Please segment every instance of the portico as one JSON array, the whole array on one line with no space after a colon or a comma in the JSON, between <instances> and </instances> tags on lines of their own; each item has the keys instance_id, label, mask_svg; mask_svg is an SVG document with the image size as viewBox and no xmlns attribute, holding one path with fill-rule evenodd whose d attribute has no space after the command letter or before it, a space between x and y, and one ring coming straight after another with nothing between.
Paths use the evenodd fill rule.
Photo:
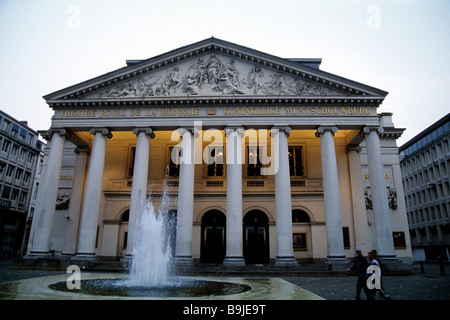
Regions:
<instances>
[{"instance_id":1,"label":"portico","mask_svg":"<svg viewBox=\"0 0 450 320\"><path fill-rule=\"evenodd\" d=\"M402 131L385 125L387 116L377 114L377 108L388 93L289 60L275 57L227 42L211 38L129 66L111 73L59 91L44 97L55 112L48 135L47 165L39 196L39 209L34 217L28 257L47 256L51 249L69 257L88 259L99 257L131 257L138 218L148 194L163 213L176 212L177 227L174 248L174 261L189 264L200 260L201 248L208 241L225 248L224 264L243 265L248 261L258 262L259 253L252 253L251 248L265 246L274 264L295 265L299 260L344 263L354 254L354 248L364 245L367 250L377 248L381 256L392 259L409 259L410 249L400 252L393 247L392 231L408 231L406 217L394 216L386 194L387 187L402 188L401 181L388 180L385 173L395 167L384 149L395 150L395 139ZM51 200L64 188L70 190L71 198L67 221L61 221ZM210 227L202 224L202 218L212 211L225 216L225 225ZM374 212L365 206L366 199L356 185L369 187ZM74 172L74 182L66 187L59 180L64 170ZM55 227L66 229L62 242L55 237ZM254 227L244 227L246 215L252 216ZM361 154L346 153L352 145L361 148ZM304 213L306 219L294 220L294 210ZM366 167L369 173L368 179L363 174ZM72 157L72 164L63 161ZM163 193L170 198L163 201Z\"/></svg>"}]
</instances>

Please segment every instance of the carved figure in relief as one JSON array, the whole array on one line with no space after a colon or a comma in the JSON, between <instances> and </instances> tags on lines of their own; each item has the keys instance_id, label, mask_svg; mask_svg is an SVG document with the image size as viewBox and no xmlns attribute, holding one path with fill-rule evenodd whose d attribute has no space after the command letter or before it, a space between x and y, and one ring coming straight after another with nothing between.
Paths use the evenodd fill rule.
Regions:
<instances>
[{"instance_id":1,"label":"carved figure in relief","mask_svg":"<svg viewBox=\"0 0 450 320\"><path fill-rule=\"evenodd\" d=\"M288 94L289 89L285 79L281 73L276 73L275 75L271 75L273 81L265 83L269 85L266 88L266 93L271 94L280 94L278 95L284 94Z\"/></svg>"},{"instance_id":2,"label":"carved figure in relief","mask_svg":"<svg viewBox=\"0 0 450 320\"><path fill-rule=\"evenodd\" d=\"M207 71L208 83L211 84L217 84L219 80L219 76L221 72L222 66L222 64L218 58L216 58L215 54L211 54L210 58L207 62L206 67Z\"/></svg>"},{"instance_id":3,"label":"carved figure in relief","mask_svg":"<svg viewBox=\"0 0 450 320\"><path fill-rule=\"evenodd\" d=\"M130 95L134 95L136 91L132 82L130 82L117 87L116 87L106 91L101 94L100 93L100 97L122 97Z\"/></svg>"},{"instance_id":4,"label":"carved figure in relief","mask_svg":"<svg viewBox=\"0 0 450 320\"><path fill-rule=\"evenodd\" d=\"M98 96L102 98L169 96L176 93L180 87L182 92L188 95L197 95L202 94L209 95L219 92L223 94L250 94L281 95L327 95L334 94L343 95L341 93L323 86L300 79L296 79L279 72L265 74L260 66L256 65L250 68L245 76L239 79L243 70L236 67L235 60L231 59L225 64L212 52L209 57L199 57L197 61L188 66L181 64L170 67L164 76L160 73L144 76L120 83L114 87L100 92Z\"/></svg>"},{"instance_id":5,"label":"carved figure in relief","mask_svg":"<svg viewBox=\"0 0 450 320\"><path fill-rule=\"evenodd\" d=\"M183 77L182 86L183 91L189 95L197 95L199 92L200 86L201 84L199 79L201 78L201 74L198 69L198 65L192 64L191 64L187 72L186 73L185 77Z\"/></svg>"},{"instance_id":6,"label":"carved figure in relief","mask_svg":"<svg viewBox=\"0 0 450 320\"><path fill-rule=\"evenodd\" d=\"M303 95L329 95L330 93L330 89L320 86L312 84L302 80L298 79L294 80L291 86L291 91L296 94Z\"/></svg>"},{"instance_id":7,"label":"carved figure in relief","mask_svg":"<svg viewBox=\"0 0 450 320\"><path fill-rule=\"evenodd\" d=\"M227 75L230 80L232 84L238 88L240 88L239 73L236 68L233 59L231 59L229 63L226 66L225 74Z\"/></svg>"},{"instance_id":8,"label":"carved figure in relief","mask_svg":"<svg viewBox=\"0 0 450 320\"><path fill-rule=\"evenodd\" d=\"M247 75L247 87L250 89L254 88L253 89L253 94L257 94L260 89L262 88L261 81L264 75L264 74L260 67L256 66L251 69L250 70Z\"/></svg>"},{"instance_id":9,"label":"carved figure in relief","mask_svg":"<svg viewBox=\"0 0 450 320\"><path fill-rule=\"evenodd\" d=\"M170 95L170 94L172 90L175 94L178 87L179 87L181 83L179 79L179 68L177 67L173 67L175 68L170 68L164 80L161 84L159 88L158 87L160 95Z\"/></svg>"}]
</instances>

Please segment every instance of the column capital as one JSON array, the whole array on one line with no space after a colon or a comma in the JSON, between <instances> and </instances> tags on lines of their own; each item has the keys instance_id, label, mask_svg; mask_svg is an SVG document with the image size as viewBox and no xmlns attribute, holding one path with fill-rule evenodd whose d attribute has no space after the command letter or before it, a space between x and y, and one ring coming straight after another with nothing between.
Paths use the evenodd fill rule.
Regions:
<instances>
[{"instance_id":1,"label":"column capital","mask_svg":"<svg viewBox=\"0 0 450 320\"><path fill-rule=\"evenodd\" d=\"M84 153L89 154L90 152L90 148L86 146L87 147L79 147L79 146L75 148L74 152L77 154Z\"/></svg>"},{"instance_id":2,"label":"column capital","mask_svg":"<svg viewBox=\"0 0 450 320\"><path fill-rule=\"evenodd\" d=\"M46 140L48 141L51 140L52 136L55 134L59 134L60 136L64 136L68 139L70 139L71 135L69 131L67 129L63 128L51 128L45 132L40 132L41 136Z\"/></svg>"},{"instance_id":3,"label":"column capital","mask_svg":"<svg viewBox=\"0 0 450 320\"><path fill-rule=\"evenodd\" d=\"M292 128L288 126L273 126L271 129L271 136L274 133L282 131L289 137L290 133L292 130Z\"/></svg>"},{"instance_id":4,"label":"column capital","mask_svg":"<svg viewBox=\"0 0 450 320\"><path fill-rule=\"evenodd\" d=\"M100 133L104 135L105 136L110 139L112 138L112 134L108 128L91 128L89 131L89 132L91 135L95 135L96 133Z\"/></svg>"},{"instance_id":5,"label":"column capital","mask_svg":"<svg viewBox=\"0 0 450 320\"><path fill-rule=\"evenodd\" d=\"M228 135L234 132L237 132L241 138L245 136L244 135L245 129L242 127L238 126L234 127L235 126L231 126L229 127L225 127L224 129L226 138Z\"/></svg>"},{"instance_id":6,"label":"column capital","mask_svg":"<svg viewBox=\"0 0 450 320\"><path fill-rule=\"evenodd\" d=\"M371 132L377 132L375 133L379 134L384 132L384 129L380 126L367 126L363 128L360 133L361 136L364 136L370 133Z\"/></svg>"},{"instance_id":7,"label":"column capital","mask_svg":"<svg viewBox=\"0 0 450 320\"><path fill-rule=\"evenodd\" d=\"M346 147L346 151L347 153L354 152L360 153L362 151L362 147L361 147L358 145L347 145Z\"/></svg>"},{"instance_id":8,"label":"column capital","mask_svg":"<svg viewBox=\"0 0 450 320\"><path fill-rule=\"evenodd\" d=\"M137 135L142 132L150 136L151 139L155 138L155 134L152 128L148 127L137 127L132 130L133 134Z\"/></svg>"},{"instance_id":9,"label":"column capital","mask_svg":"<svg viewBox=\"0 0 450 320\"><path fill-rule=\"evenodd\" d=\"M339 131L338 127L334 126L319 126L315 134L317 136L315 137L320 137L323 133L327 132L331 132L333 135Z\"/></svg>"},{"instance_id":10,"label":"column capital","mask_svg":"<svg viewBox=\"0 0 450 320\"><path fill-rule=\"evenodd\" d=\"M194 134L194 138L198 138L199 136L198 128L196 127L181 127L175 130L180 134L181 138L185 132L190 132L193 136Z\"/></svg>"}]
</instances>

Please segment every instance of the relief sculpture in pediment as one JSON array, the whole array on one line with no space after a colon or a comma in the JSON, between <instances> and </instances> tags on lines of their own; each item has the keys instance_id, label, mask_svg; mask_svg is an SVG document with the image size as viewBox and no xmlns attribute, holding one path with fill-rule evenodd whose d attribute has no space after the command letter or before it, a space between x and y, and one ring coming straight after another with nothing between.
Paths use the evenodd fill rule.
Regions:
<instances>
[{"instance_id":1,"label":"relief sculpture in pediment","mask_svg":"<svg viewBox=\"0 0 450 320\"><path fill-rule=\"evenodd\" d=\"M219 94L228 95L344 95L341 92L294 77L290 75L268 69L264 69L259 66L240 61L224 58L213 53L208 56L199 57L196 61L189 63L183 63L154 73L130 80L112 88L106 89L96 95L101 98L144 97L161 96L210 96Z\"/></svg>"}]
</instances>

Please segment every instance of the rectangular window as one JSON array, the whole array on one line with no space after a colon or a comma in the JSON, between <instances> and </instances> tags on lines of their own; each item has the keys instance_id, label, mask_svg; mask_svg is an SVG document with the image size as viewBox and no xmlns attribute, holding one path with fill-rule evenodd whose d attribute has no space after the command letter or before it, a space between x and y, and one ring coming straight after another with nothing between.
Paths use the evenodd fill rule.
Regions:
<instances>
[{"instance_id":1,"label":"rectangular window","mask_svg":"<svg viewBox=\"0 0 450 320\"><path fill-rule=\"evenodd\" d=\"M9 133L11 125L11 122L5 119L2 126L3 131L5 131L5 132Z\"/></svg>"},{"instance_id":2,"label":"rectangular window","mask_svg":"<svg viewBox=\"0 0 450 320\"><path fill-rule=\"evenodd\" d=\"M10 141L5 139L3 142L2 147L2 151L4 152L8 152L9 148L9 147L11 143Z\"/></svg>"},{"instance_id":3,"label":"rectangular window","mask_svg":"<svg viewBox=\"0 0 450 320\"><path fill-rule=\"evenodd\" d=\"M23 190L20 194L19 201L20 204L24 204L27 198L27 192L23 192Z\"/></svg>"},{"instance_id":4,"label":"rectangular window","mask_svg":"<svg viewBox=\"0 0 450 320\"><path fill-rule=\"evenodd\" d=\"M300 176L304 176L304 172L302 154L302 147L298 146L294 147L290 147L288 148L289 156L289 162L290 176L294 176L298 177Z\"/></svg>"},{"instance_id":5,"label":"rectangular window","mask_svg":"<svg viewBox=\"0 0 450 320\"><path fill-rule=\"evenodd\" d=\"M20 180L22 178L23 170L23 169L18 168L16 171L15 175L15 179L18 180Z\"/></svg>"},{"instance_id":6,"label":"rectangular window","mask_svg":"<svg viewBox=\"0 0 450 320\"><path fill-rule=\"evenodd\" d=\"M223 167L224 169L223 160L223 147L210 147L208 151L208 170L207 175L210 176L223 176Z\"/></svg>"},{"instance_id":7,"label":"rectangular window","mask_svg":"<svg viewBox=\"0 0 450 320\"><path fill-rule=\"evenodd\" d=\"M1 198L9 200L9 199L11 192L11 187L7 186L4 186L2 192Z\"/></svg>"},{"instance_id":8,"label":"rectangular window","mask_svg":"<svg viewBox=\"0 0 450 320\"><path fill-rule=\"evenodd\" d=\"M13 174L15 170L15 167L11 165L8 165L6 172L6 176L11 177Z\"/></svg>"},{"instance_id":9,"label":"rectangular window","mask_svg":"<svg viewBox=\"0 0 450 320\"><path fill-rule=\"evenodd\" d=\"M17 124L13 123L12 126L11 135L17 138L18 136L19 126Z\"/></svg>"},{"instance_id":10,"label":"rectangular window","mask_svg":"<svg viewBox=\"0 0 450 320\"><path fill-rule=\"evenodd\" d=\"M395 231L391 233L393 234L394 249L406 249L406 243L405 232L401 231Z\"/></svg>"},{"instance_id":11,"label":"rectangular window","mask_svg":"<svg viewBox=\"0 0 450 320\"><path fill-rule=\"evenodd\" d=\"M344 227L342 228L343 232L343 236L344 248L346 249L350 249L350 238L349 227Z\"/></svg>"},{"instance_id":12,"label":"rectangular window","mask_svg":"<svg viewBox=\"0 0 450 320\"><path fill-rule=\"evenodd\" d=\"M131 147L130 150L129 157L128 174L131 178L133 176L134 170L135 157L136 151L136 147Z\"/></svg>"},{"instance_id":13,"label":"rectangular window","mask_svg":"<svg viewBox=\"0 0 450 320\"><path fill-rule=\"evenodd\" d=\"M307 251L307 244L306 233L293 233L293 245L294 251Z\"/></svg>"},{"instance_id":14,"label":"rectangular window","mask_svg":"<svg viewBox=\"0 0 450 320\"><path fill-rule=\"evenodd\" d=\"M261 172L262 164L260 160L259 152L260 152L262 147L252 146L248 146L247 149L247 176L262 176Z\"/></svg>"},{"instance_id":15,"label":"rectangular window","mask_svg":"<svg viewBox=\"0 0 450 320\"><path fill-rule=\"evenodd\" d=\"M177 146L178 147L169 147L169 160L168 175L171 177L178 177L179 175L180 166L181 152L181 147Z\"/></svg>"}]
</instances>

